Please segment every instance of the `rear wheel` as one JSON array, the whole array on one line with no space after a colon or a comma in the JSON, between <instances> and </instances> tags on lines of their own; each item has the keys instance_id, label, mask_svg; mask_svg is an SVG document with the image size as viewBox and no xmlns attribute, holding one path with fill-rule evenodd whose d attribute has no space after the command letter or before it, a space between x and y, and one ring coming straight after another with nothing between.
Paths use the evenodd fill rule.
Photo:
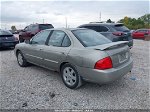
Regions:
<instances>
[{"instance_id":1,"label":"rear wheel","mask_svg":"<svg viewBox=\"0 0 150 112\"><path fill-rule=\"evenodd\" d=\"M25 59L21 51L18 51L17 54L17 61L20 67L21 66L22 67L26 67L28 64L27 60Z\"/></svg>"},{"instance_id":2,"label":"rear wheel","mask_svg":"<svg viewBox=\"0 0 150 112\"><path fill-rule=\"evenodd\" d=\"M80 87L82 85L82 81L81 77L76 70L74 66L73 68L73 66L69 64L66 64L62 67L61 72L61 76L64 83L68 88L73 89Z\"/></svg>"}]
</instances>

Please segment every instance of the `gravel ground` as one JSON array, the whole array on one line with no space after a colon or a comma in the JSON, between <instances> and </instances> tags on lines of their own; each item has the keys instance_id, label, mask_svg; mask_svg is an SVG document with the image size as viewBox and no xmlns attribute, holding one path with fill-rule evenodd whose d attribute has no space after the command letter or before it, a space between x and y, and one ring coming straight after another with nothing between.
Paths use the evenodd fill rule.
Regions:
<instances>
[{"instance_id":1,"label":"gravel ground","mask_svg":"<svg viewBox=\"0 0 150 112\"><path fill-rule=\"evenodd\" d=\"M141 40L134 40L134 46L131 51L134 61L134 66L132 72L126 75L119 80L111 84L107 85L100 85L96 84L88 83L76 90L72 90L65 87L58 73L53 72L43 68L35 66L34 65L24 68L19 67L13 52L13 50L4 50L0 51L0 60L1 58L0 64L1 68L0 77L0 108L3 109L83 109L81 108L88 109L150 109L149 94L149 81L150 83L149 76L149 47L150 42L145 41Z\"/></svg>"}]
</instances>

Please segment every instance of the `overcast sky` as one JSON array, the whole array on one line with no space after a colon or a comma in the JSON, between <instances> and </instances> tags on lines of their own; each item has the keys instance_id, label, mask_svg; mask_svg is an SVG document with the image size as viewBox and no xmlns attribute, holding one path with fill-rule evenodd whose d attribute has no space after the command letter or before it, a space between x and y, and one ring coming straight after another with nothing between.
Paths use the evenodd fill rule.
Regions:
<instances>
[{"instance_id":1,"label":"overcast sky","mask_svg":"<svg viewBox=\"0 0 150 112\"><path fill-rule=\"evenodd\" d=\"M43 23L43 19L44 19L44 23L49 23L53 24L54 27L65 27L65 18L67 18L67 22L69 27L76 27L82 24L91 22L92 21L99 21L100 19L100 11L101 13L101 21L105 21L110 18L113 21L117 21L122 18L126 16L137 18L147 13L150 13L149 6L150 5L149 0L145 1L41 1L31 1L33 2L27 1L12 1L2 0L1 5L1 28L4 29L10 29L11 25L15 25L17 29L22 28L23 28L27 25L34 23Z\"/></svg>"}]
</instances>

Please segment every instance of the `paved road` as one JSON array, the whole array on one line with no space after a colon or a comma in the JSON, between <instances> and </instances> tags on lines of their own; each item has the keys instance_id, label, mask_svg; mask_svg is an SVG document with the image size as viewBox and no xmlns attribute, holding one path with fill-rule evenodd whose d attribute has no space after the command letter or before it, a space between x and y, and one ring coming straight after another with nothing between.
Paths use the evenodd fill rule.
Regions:
<instances>
[{"instance_id":1,"label":"paved road","mask_svg":"<svg viewBox=\"0 0 150 112\"><path fill-rule=\"evenodd\" d=\"M127 74L121 79L111 84L107 85L101 85L89 83L76 90L72 90L65 87L58 73L53 72L40 67L35 66L33 65L29 67L23 68L19 67L13 52L13 50L6 50L0 51L1 60L0 63L1 68L0 77L0 108L3 109L37 109L35 108L42 109L80 109L84 108L89 109L129 109L127 108L134 109L150 109L149 94L149 81L150 83L148 71L149 63L149 42L141 40L134 40L134 46L131 51L134 61L134 67L131 73Z\"/></svg>"}]
</instances>

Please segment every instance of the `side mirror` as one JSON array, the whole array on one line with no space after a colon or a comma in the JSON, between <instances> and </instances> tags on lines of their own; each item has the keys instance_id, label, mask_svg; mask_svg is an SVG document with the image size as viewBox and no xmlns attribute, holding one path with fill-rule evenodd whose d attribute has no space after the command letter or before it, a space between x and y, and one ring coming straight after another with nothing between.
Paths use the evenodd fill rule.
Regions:
<instances>
[{"instance_id":1,"label":"side mirror","mask_svg":"<svg viewBox=\"0 0 150 112\"><path fill-rule=\"evenodd\" d=\"M30 44L30 40L26 40L24 41L26 44Z\"/></svg>"}]
</instances>

